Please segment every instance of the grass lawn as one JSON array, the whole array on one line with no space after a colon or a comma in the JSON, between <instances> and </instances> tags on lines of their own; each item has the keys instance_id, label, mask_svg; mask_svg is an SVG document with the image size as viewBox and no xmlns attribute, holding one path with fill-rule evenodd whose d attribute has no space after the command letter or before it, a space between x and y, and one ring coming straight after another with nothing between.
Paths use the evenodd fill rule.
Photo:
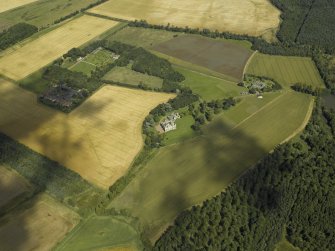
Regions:
<instances>
[{"instance_id":1,"label":"grass lawn","mask_svg":"<svg viewBox=\"0 0 335 251\"><path fill-rule=\"evenodd\" d=\"M113 53L107 50L101 49L103 50L98 50L88 55L81 61L72 65L67 69L69 69L73 71L80 72L88 76L91 76L91 74L97 67L101 67L106 65L115 61L112 56L113 56ZM65 62L66 64L69 62Z\"/></svg>"},{"instance_id":2,"label":"grass lawn","mask_svg":"<svg viewBox=\"0 0 335 251\"><path fill-rule=\"evenodd\" d=\"M259 76L264 76L269 77L275 80L281 85L288 88L293 84L298 83L306 84L315 86L323 88L324 84L319 74L314 62L310 58L302 57L298 57L278 56L268 55L257 53L252 59L247 69L246 73L247 73Z\"/></svg>"},{"instance_id":3,"label":"grass lawn","mask_svg":"<svg viewBox=\"0 0 335 251\"><path fill-rule=\"evenodd\" d=\"M180 67L177 66L174 68L184 75L186 79L181 83L185 86L190 87L193 91L195 93L205 100L210 101L212 100L239 96L242 91L247 91L247 88L241 87L236 84L236 83L208 75L197 72Z\"/></svg>"},{"instance_id":4,"label":"grass lawn","mask_svg":"<svg viewBox=\"0 0 335 251\"><path fill-rule=\"evenodd\" d=\"M162 86L163 80L160 78L141 73L134 71L127 67L114 67L113 69L106 74L103 78L103 79L115 82L137 86L142 82L144 84L152 88L161 88Z\"/></svg>"},{"instance_id":5,"label":"grass lawn","mask_svg":"<svg viewBox=\"0 0 335 251\"><path fill-rule=\"evenodd\" d=\"M191 138L197 136L197 133L190 127L194 124L194 120L191 115L187 115L176 121L177 129L177 130L172 131L165 133L164 144L167 145L176 144Z\"/></svg>"},{"instance_id":6,"label":"grass lawn","mask_svg":"<svg viewBox=\"0 0 335 251\"><path fill-rule=\"evenodd\" d=\"M140 249L142 245L137 231L121 218L114 217L108 216L93 216L79 224L54 250L61 251L84 250L104 250L121 247L128 247L130 246L134 248L134 250Z\"/></svg>"},{"instance_id":7,"label":"grass lawn","mask_svg":"<svg viewBox=\"0 0 335 251\"><path fill-rule=\"evenodd\" d=\"M199 203L220 192L249 168L276 146L299 131L308 117L312 102L311 96L293 92L283 92L285 93L265 94L263 100L258 99L254 96L245 97L238 105L223 113L205 127L203 135L187 141L160 149L157 155L148 162L146 166L121 194L111 203L112 207L129 209L133 215L139 217L148 231L148 236L154 242L164 230L180 212L193 205Z\"/></svg>"},{"instance_id":8,"label":"grass lawn","mask_svg":"<svg viewBox=\"0 0 335 251\"><path fill-rule=\"evenodd\" d=\"M91 4L96 2L96 0L41 0L43 1L38 1L1 13L0 14L0 30L17 23L22 22L28 23L34 25L38 27L45 27L54 23L58 19L83 8Z\"/></svg>"}]
</instances>

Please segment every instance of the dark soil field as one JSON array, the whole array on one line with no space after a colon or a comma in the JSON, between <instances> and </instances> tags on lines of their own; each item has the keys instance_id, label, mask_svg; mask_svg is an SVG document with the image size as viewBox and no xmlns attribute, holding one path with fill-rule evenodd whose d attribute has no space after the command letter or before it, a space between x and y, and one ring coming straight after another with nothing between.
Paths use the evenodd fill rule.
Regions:
<instances>
[{"instance_id":1,"label":"dark soil field","mask_svg":"<svg viewBox=\"0 0 335 251\"><path fill-rule=\"evenodd\" d=\"M190 36L182 36L176 37L166 42L164 42L152 48L157 51L168 55L209 69L232 77L237 80L241 80L243 76L243 70L249 58L252 54L252 51L238 44L232 42L210 39L198 36Z\"/></svg>"}]
</instances>

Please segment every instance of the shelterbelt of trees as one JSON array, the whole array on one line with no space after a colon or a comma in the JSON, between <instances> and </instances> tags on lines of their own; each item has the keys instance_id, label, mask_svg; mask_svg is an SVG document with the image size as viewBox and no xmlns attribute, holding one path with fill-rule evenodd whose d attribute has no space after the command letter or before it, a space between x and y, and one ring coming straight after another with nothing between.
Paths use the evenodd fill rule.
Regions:
<instances>
[{"instance_id":1,"label":"shelterbelt of trees","mask_svg":"<svg viewBox=\"0 0 335 251\"><path fill-rule=\"evenodd\" d=\"M286 231L288 240L303 250L335 250L335 231L334 227L335 217L334 211L335 199L335 166L334 162L335 154L335 113L327 110L318 104L314 112L311 120L301 137L301 142L289 143L280 146L253 169L232 185L223 193L181 214L176 220L174 226L170 227L156 243L154 250L270 250L274 250L275 244L281 240L283 231Z\"/></svg>"},{"instance_id":2,"label":"shelterbelt of trees","mask_svg":"<svg viewBox=\"0 0 335 251\"><path fill-rule=\"evenodd\" d=\"M29 37L38 31L38 28L32 25L24 23L19 23L15 25L0 33L0 50L3 50L25 39Z\"/></svg>"}]
</instances>

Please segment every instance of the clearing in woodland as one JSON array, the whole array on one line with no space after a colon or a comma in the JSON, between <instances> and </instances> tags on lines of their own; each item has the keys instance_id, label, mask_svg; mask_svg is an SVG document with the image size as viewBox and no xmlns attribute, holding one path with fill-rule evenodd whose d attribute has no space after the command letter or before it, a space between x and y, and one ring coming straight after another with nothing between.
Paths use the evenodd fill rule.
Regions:
<instances>
[{"instance_id":1,"label":"clearing in woodland","mask_svg":"<svg viewBox=\"0 0 335 251\"><path fill-rule=\"evenodd\" d=\"M264 94L264 99L258 99L254 96L245 97L238 105L225 112L204 128L204 135L181 143L162 148L154 158L150 160L123 192L109 205L118 209L124 208L130 210L135 217L139 217L146 228L149 238L154 242L178 214L187 208L219 193L233 181L276 146L299 131L309 118L313 104L313 97L304 94L292 92Z\"/></svg>"},{"instance_id":2,"label":"clearing in woodland","mask_svg":"<svg viewBox=\"0 0 335 251\"><path fill-rule=\"evenodd\" d=\"M0 55L0 73L14 80L19 80L25 77L50 63L60 57L74 47L78 47L118 24L119 23L113 21L85 15L78 18L74 19L58 28L16 49L9 49Z\"/></svg>"},{"instance_id":3,"label":"clearing in woodland","mask_svg":"<svg viewBox=\"0 0 335 251\"><path fill-rule=\"evenodd\" d=\"M272 30L276 30L280 22L280 11L271 4L270 1L264 0L209 0L205 1L189 0L184 1L174 0L167 1L161 0L152 1L152 0L111 0L88 11L93 13L121 19L128 20L146 20L150 23L162 25L167 25L169 24L181 27L200 28L205 28L213 30L228 31L233 33L255 35L256 37Z\"/></svg>"},{"instance_id":4,"label":"clearing in woodland","mask_svg":"<svg viewBox=\"0 0 335 251\"><path fill-rule=\"evenodd\" d=\"M262 76L269 77L275 80L284 87L289 87L296 83L311 85L315 87L324 88L324 83L320 76L315 64L311 58L303 57L283 56L265 55L267 54L256 53L252 58L246 69L246 73L258 76Z\"/></svg>"},{"instance_id":5,"label":"clearing in woodland","mask_svg":"<svg viewBox=\"0 0 335 251\"><path fill-rule=\"evenodd\" d=\"M138 232L121 217L105 216L94 216L87 219L81 223L56 247L55 251L91 250L98 250L102 251L113 250L124 250L121 248L125 247L125 250L133 251L134 250L142 250Z\"/></svg>"},{"instance_id":6,"label":"clearing in woodland","mask_svg":"<svg viewBox=\"0 0 335 251\"><path fill-rule=\"evenodd\" d=\"M220 73L229 76L238 81L242 79L244 68L253 51L250 50L236 43L224 40L216 40L207 38L200 36L187 35L183 36L179 36L153 47L153 49L161 53L201 66Z\"/></svg>"},{"instance_id":7,"label":"clearing in woodland","mask_svg":"<svg viewBox=\"0 0 335 251\"><path fill-rule=\"evenodd\" d=\"M18 174L16 173L12 170L7 169L6 167L0 165L0 208L5 205L10 201L21 194L29 190L30 187L27 181L22 177Z\"/></svg>"},{"instance_id":8,"label":"clearing in woodland","mask_svg":"<svg viewBox=\"0 0 335 251\"><path fill-rule=\"evenodd\" d=\"M165 102L174 97L173 94L158 93L112 86L104 86L69 115L59 112L37 103L35 95L18 87L10 82L0 81L0 131L17 140L21 143L80 174L85 179L103 188L107 188L125 173L135 157L143 146L142 131L142 123L150 111L159 104Z\"/></svg>"},{"instance_id":9,"label":"clearing in woodland","mask_svg":"<svg viewBox=\"0 0 335 251\"><path fill-rule=\"evenodd\" d=\"M38 0L12 0L8 1L4 1L0 2L0 13L12 9L19 7L23 5L25 5L36 1Z\"/></svg>"},{"instance_id":10,"label":"clearing in woodland","mask_svg":"<svg viewBox=\"0 0 335 251\"><path fill-rule=\"evenodd\" d=\"M18 251L29 250L50 250L70 231L79 223L79 216L69 209L45 194L43 194L28 202L20 208L10 213L0 220L0 236L1 250L14 250Z\"/></svg>"}]
</instances>

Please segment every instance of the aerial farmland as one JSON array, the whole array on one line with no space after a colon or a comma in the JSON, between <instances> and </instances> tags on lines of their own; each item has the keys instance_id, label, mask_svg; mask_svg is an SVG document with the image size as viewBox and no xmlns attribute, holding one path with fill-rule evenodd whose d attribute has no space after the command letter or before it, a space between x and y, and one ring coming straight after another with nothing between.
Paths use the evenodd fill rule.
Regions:
<instances>
[{"instance_id":1,"label":"aerial farmland","mask_svg":"<svg viewBox=\"0 0 335 251\"><path fill-rule=\"evenodd\" d=\"M140 0L17 0L0 3L0 251L47 250L65 251L101 250L237 250L284 251L286 247L296 250L334 250L333 199L335 113L330 108L335 103L334 50L327 34L323 40L310 39L311 19L322 10L307 1L265 0L156 1ZM314 28L321 24L320 37L333 30L318 19ZM327 20L332 18L322 9Z\"/></svg>"}]
</instances>

